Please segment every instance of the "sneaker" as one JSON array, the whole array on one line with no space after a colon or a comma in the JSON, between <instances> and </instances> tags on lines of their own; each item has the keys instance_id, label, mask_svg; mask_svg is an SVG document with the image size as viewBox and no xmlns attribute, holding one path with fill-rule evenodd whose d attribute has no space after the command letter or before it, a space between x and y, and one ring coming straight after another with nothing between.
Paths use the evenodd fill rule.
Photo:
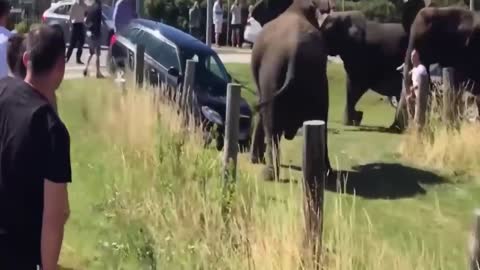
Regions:
<instances>
[{"instance_id":1,"label":"sneaker","mask_svg":"<svg viewBox=\"0 0 480 270\"><path fill-rule=\"evenodd\" d=\"M88 71L85 69L83 72L84 77L87 77Z\"/></svg>"},{"instance_id":2,"label":"sneaker","mask_svg":"<svg viewBox=\"0 0 480 270\"><path fill-rule=\"evenodd\" d=\"M84 64L81 60L77 60L76 63L80 65L84 65Z\"/></svg>"},{"instance_id":3,"label":"sneaker","mask_svg":"<svg viewBox=\"0 0 480 270\"><path fill-rule=\"evenodd\" d=\"M101 78L105 78L105 76L103 74L99 73L97 73L96 78L101 79Z\"/></svg>"}]
</instances>

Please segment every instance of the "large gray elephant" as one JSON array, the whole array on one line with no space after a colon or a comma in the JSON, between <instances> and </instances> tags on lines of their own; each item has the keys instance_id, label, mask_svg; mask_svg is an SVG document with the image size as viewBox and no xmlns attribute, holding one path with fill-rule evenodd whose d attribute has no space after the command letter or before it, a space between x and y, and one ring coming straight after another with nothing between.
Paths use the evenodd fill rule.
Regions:
<instances>
[{"instance_id":1,"label":"large gray elephant","mask_svg":"<svg viewBox=\"0 0 480 270\"><path fill-rule=\"evenodd\" d=\"M326 68L327 56L324 39L319 29L317 14L317 3L306 0L294 0L292 4L280 15L265 25L254 44L251 61L251 67L259 101L257 107L259 114L252 147L252 162L256 163L263 160L265 150L267 155L264 177L269 180L279 177L279 144L282 134L288 140L293 139L305 120L322 120L327 121L329 101L328 90L328 81L326 75ZM326 155L327 166L330 170L327 146ZM327 136L325 127L325 139Z\"/></svg>"},{"instance_id":2,"label":"large gray elephant","mask_svg":"<svg viewBox=\"0 0 480 270\"><path fill-rule=\"evenodd\" d=\"M474 81L473 94L478 95L480 92L480 36L480 14L470 11L462 7L425 7L424 0L408 0L414 8L410 11L412 15L408 16L414 20L404 22L406 29L409 29L409 41L404 62L404 81L405 87L409 87L411 83L410 79L407 75L411 68L410 55L414 48L419 52L421 63L427 67L434 63L444 67L453 67L456 72L456 86L458 87L463 80L468 79ZM391 125L400 131L404 130L408 123L408 118L406 114L405 92L403 91L398 105L394 123Z\"/></svg>"},{"instance_id":3,"label":"large gray elephant","mask_svg":"<svg viewBox=\"0 0 480 270\"><path fill-rule=\"evenodd\" d=\"M343 62L347 77L346 84L346 103L343 120L345 125L359 125L363 117L363 113L355 110L356 105L365 92L370 89L382 95L399 99L402 88L402 74L396 70L403 62L408 43L408 35L401 23L381 23L369 20L359 11L350 11L346 12L332 12L323 21L321 30L324 34L328 49L328 54L332 56L339 55ZM259 11L251 15L261 24L266 23L269 19L277 17L292 0L276 0L275 5L270 2L270 9L265 8L265 4L260 4ZM404 21L408 22L412 20L412 11L404 14ZM406 4L408 12L413 10L413 2ZM323 4L325 12L328 13L330 5Z\"/></svg>"},{"instance_id":4,"label":"large gray elephant","mask_svg":"<svg viewBox=\"0 0 480 270\"><path fill-rule=\"evenodd\" d=\"M346 73L346 105L344 115L344 125L357 125L361 123L363 113L355 110L355 106L366 91L370 89L384 96L400 98L402 87L402 75L396 70L403 62L408 40L408 36L401 23L380 23L368 20L361 11L349 11L347 12L333 12L325 18L321 28L326 40L329 56L340 56L343 62Z\"/></svg>"}]
</instances>

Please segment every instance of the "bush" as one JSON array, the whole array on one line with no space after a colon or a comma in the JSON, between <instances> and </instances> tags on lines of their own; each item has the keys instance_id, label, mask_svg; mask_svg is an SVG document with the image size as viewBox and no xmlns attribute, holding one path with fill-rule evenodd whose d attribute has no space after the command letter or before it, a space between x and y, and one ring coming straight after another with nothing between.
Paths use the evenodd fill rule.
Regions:
<instances>
[{"instance_id":1,"label":"bush","mask_svg":"<svg viewBox=\"0 0 480 270\"><path fill-rule=\"evenodd\" d=\"M27 33L29 30L29 25L27 23L22 21L22 22L19 23L15 25L15 29L17 32L18 33Z\"/></svg>"}]
</instances>

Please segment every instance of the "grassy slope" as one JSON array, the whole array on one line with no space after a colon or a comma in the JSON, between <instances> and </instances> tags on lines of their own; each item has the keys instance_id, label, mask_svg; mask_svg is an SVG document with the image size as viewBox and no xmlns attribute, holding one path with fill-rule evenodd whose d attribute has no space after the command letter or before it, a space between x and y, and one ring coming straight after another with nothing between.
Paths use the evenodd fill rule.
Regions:
<instances>
[{"instance_id":1,"label":"grassy slope","mask_svg":"<svg viewBox=\"0 0 480 270\"><path fill-rule=\"evenodd\" d=\"M445 256L445 269L464 269L465 249L468 230L472 221L472 210L479 205L480 188L475 184L448 184L452 182L467 182L461 177L448 176L422 168L417 168L412 164L402 164L397 158L396 150L401 135L391 134L375 131L375 127L388 127L393 119L394 109L376 93L369 91L361 100L356 109L364 111L363 128L344 127L341 123L345 100L345 80L343 66L330 64L328 74L330 89L330 120L329 147L332 166L343 171L349 171L348 177L357 190L356 207L359 213L366 210L375 228L375 233L380 239L384 239L393 247L407 250L419 245L418 238L424 240L427 251ZM298 137L291 141L282 141L283 163L301 166L302 137ZM232 64L227 66L237 80L247 83L247 88L254 89L250 79L250 71L247 65ZM284 173L300 178L300 173L284 169ZM358 225L366 227L368 223L365 218L358 218ZM255 100L248 90L244 97L250 100ZM397 198L393 199L381 199L387 196ZM337 194L329 192L328 196L337 196ZM247 156L243 160L247 164Z\"/></svg>"},{"instance_id":2,"label":"grassy slope","mask_svg":"<svg viewBox=\"0 0 480 270\"><path fill-rule=\"evenodd\" d=\"M452 184L425 185L424 182L441 181L437 174L397 163L395 152L400 136L379 132L361 131L357 128L345 127L340 124L344 103L344 76L341 66L329 65L329 72L331 100L330 117L332 132L329 137L330 156L334 167L350 172L349 178L358 188L354 206L352 196L346 196L346 205L353 205L356 215L355 231L361 235L370 229L376 239L381 239L389 249L411 256L424 252L442 257L442 265L432 258L436 269L465 269L465 245L473 208L477 206L480 189L474 184ZM127 266L134 260L112 247L112 243L125 233L113 220L107 206L114 196L113 188L123 176L122 161L118 150L103 140L93 119L102 113L101 100L88 93L111 86L107 83L94 81L66 81L59 92L60 112L71 132L74 181L71 188L72 214L66 233L64 253L62 257L64 265L78 269L120 269L113 262L124 265L122 269L139 269ZM379 96L369 93L361 101L359 108L365 111L364 126L389 126L394 112L385 101L381 101ZM284 164L301 165L301 136L292 141L282 141ZM282 193L289 193L289 184L275 184L257 181L258 187L270 193L268 201L282 201ZM253 90L247 65L227 65L235 78L245 83ZM326 213L331 216L335 198L340 195L333 192L327 192ZM261 168L247 163L247 155L240 158L242 168L257 172ZM299 179L300 173L295 170L284 171ZM330 219L326 218L326 231L332 230ZM378 197L399 195L398 199L382 199ZM253 93L247 93L246 98L253 100ZM85 109L96 105L96 110ZM426 194L418 194L421 189L425 190Z\"/></svg>"}]
</instances>

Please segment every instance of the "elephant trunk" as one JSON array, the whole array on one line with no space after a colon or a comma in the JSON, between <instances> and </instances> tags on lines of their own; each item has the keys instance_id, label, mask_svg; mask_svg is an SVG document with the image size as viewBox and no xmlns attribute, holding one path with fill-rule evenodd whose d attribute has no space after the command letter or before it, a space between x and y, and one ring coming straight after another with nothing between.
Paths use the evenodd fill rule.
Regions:
<instances>
[{"instance_id":1,"label":"elephant trunk","mask_svg":"<svg viewBox=\"0 0 480 270\"><path fill-rule=\"evenodd\" d=\"M411 82L409 74L412 65L410 60L410 56L413 50L413 39L411 38L406 52L405 57L403 69L403 76L402 83L403 81L402 89L399 102L398 103L394 122L391 127L400 131L404 131L408 124L408 116L406 98L406 89L409 89Z\"/></svg>"}]
</instances>

